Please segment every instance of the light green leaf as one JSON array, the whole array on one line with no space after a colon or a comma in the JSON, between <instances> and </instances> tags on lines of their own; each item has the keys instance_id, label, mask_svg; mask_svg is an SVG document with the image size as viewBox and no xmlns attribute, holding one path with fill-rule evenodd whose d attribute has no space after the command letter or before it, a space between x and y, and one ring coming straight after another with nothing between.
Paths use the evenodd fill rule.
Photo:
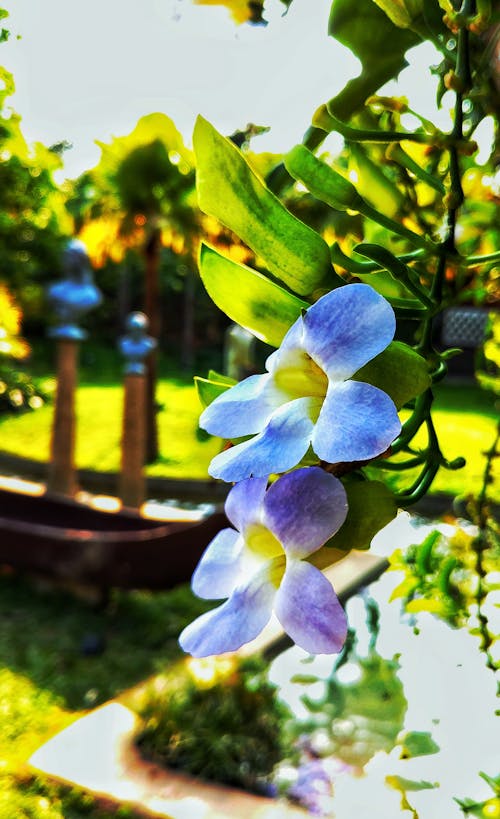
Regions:
<instances>
[{"instance_id":1,"label":"light green leaf","mask_svg":"<svg viewBox=\"0 0 500 819\"><path fill-rule=\"evenodd\" d=\"M439 783L433 783L423 780L413 780L407 779L398 775L388 775L385 779L386 784L393 788L402 792L415 791L419 791L439 787Z\"/></svg>"},{"instance_id":2,"label":"light green leaf","mask_svg":"<svg viewBox=\"0 0 500 819\"><path fill-rule=\"evenodd\" d=\"M210 369L208 373L208 380L217 382L221 384L227 384L228 386L232 386L238 383L237 380L229 376L220 373L215 370Z\"/></svg>"},{"instance_id":3,"label":"light green leaf","mask_svg":"<svg viewBox=\"0 0 500 819\"><path fill-rule=\"evenodd\" d=\"M373 0L385 13L394 24L396 26L400 28L411 28L414 23L421 17L423 9L423 0Z\"/></svg>"},{"instance_id":4,"label":"light green leaf","mask_svg":"<svg viewBox=\"0 0 500 819\"><path fill-rule=\"evenodd\" d=\"M419 585L419 579L413 576L406 577L406 578L394 588L389 598L389 603L399 598L407 599L416 589ZM401 571L401 567L396 567L392 565L392 556L391 558L391 569L397 568Z\"/></svg>"},{"instance_id":5,"label":"light green leaf","mask_svg":"<svg viewBox=\"0 0 500 819\"><path fill-rule=\"evenodd\" d=\"M393 520L397 513L397 505L394 495L384 484L378 481L363 481L346 479L344 483L348 502L348 512L346 520L338 532L325 545L341 550L348 550L353 549L364 550L368 549L373 538L386 524Z\"/></svg>"},{"instance_id":6,"label":"light green leaf","mask_svg":"<svg viewBox=\"0 0 500 819\"><path fill-rule=\"evenodd\" d=\"M387 393L392 399L398 409L405 405L408 401L424 392L430 385L431 381L425 359L404 343L396 341L391 343L386 349L354 374L353 379L370 383Z\"/></svg>"},{"instance_id":7,"label":"light green leaf","mask_svg":"<svg viewBox=\"0 0 500 819\"><path fill-rule=\"evenodd\" d=\"M294 179L304 184L315 197L338 210L345 210L360 211L363 207L363 201L353 184L324 162L319 159L303 145L296 145L285 157L285 167Z\"/></svg>"},{"instance_id":8,"label":"light green leaf","mask_svg":"<svg viewBox=\"0 0 500 819\"><path fill-rule=\"evenodd\" d=\"M394 218L400 211L404 201L404 196L395 183L387 177L376 162L372 160L362 145L355 143L349 143L349 170L355 171L357 178L357 190L370 204L379 209L388 216Z\"/></svg>"},{"instance_id":9,"label":"light green leaf","mask_svg":"<svg viewBox=\"0 0 500 819\"><path fill-rule=\"evenodd\" d=\"M240 151L203 118L198 117L194 131L193 139L197 162L197 188L200 209L215 217L235 233L261 258L274 276L299 295L308 295L320 286L329 287L339 285L342 280L335 276L331 263L329 248L321 236L290 213L251 168Z\"/></svg>"},{"instance_id":10,"label":"light green leaf","mask_svg":"<svg viewBox=\"0 0 500 819\"><path fill-rule=\"evenodd\" d=\"M273 346L278 347L289 328L309 304L295 296L250 267L235 262L221 255L209 246L202 244L200 255L200 275L207 291L214 303L234 321L247 329L260 339Z\"/></svg>"},{"instance_id":11,"label":"light green leaf","mask_svg":"<svg viewBox=\"0 0 500 819\"><path fill-rule=\"evenodd\" d=\"M437 753L440 749L429 732L409 731L401 738L400 743L402 747L401 758L410 758Z\"/></svg>"},{"instance_id":12,"label":"light green leaf","mask_svg":"<svg viewBox=\"0 0 500 819\"><path fill-rule=\"evenodd\" d=\"M432 241L421 235L414 232L401 223L394 220L372 206L359 194L353 184L346 179L325 162L319 159L303 145L296 145L285 158L285 166L291 176L304 185L319 200L338 210L349 210L358 212L395 233L406 238L418 247L436 250Z\"/></svg>"},{"instance_id":13,"label":"light green leaf","mask_svg":"<svg viewBox=\"0 0 500 819\"><path fill-rule=\"evenodd\" d=\"M210 404L221 394L231 387L233 385L230 384L200 377L196 375L194 379L200 401L204 408Z\"/></svg>"},{"instance_id":14,"label":"light green leaf","mask_svg":"<svg viewBox=\"0 0 500 819\"><path fill-rule=\"evenodd\" d=\"M415 614L423 612L431 613L437 616L446 615L448 608L444 599L438 596L430 598L416 598L405 603L405 612Z\"/></svg>"},{"instance_id":15,"label":"light green leaf","mask_svg":"<svg viewBox=\"0 0 500 819\"><path fill-rule=\"evenodd\" d=\"M500 796L500 773L496 776L491 776L481 771L480 776L492 789L497 796Z\"/></svg>"}]
</instances>

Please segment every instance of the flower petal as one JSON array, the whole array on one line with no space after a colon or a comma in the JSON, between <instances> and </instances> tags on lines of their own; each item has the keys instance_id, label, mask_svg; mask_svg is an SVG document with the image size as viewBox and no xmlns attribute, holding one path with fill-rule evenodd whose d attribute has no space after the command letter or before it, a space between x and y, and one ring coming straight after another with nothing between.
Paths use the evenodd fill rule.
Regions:
<instances>
[{"instance_id":1,"label":"flower petal","mask_svg":"<svg viewBox=\"0 0 500 819\"><path fill-rule=\"evenodd\" d=\"M285 395L276 388L270 375L266 373L262 375L252 375L227 390L217 397L202 413L199 420L200 426L211 434L225 438L238 437L256 433L261 431L274 410L287 400Z\"/></svg>"},{"instance_id":2,"label":"flower petal","mask_svg":"<svg viewBox=\"0 0 500 819\"><path fill-rule=\"evenodd\" d=\"M263 477L275 472L283 472L295 466L301 459L308 449L319 407L318 399L301 398L290 402L281 407L273 414L263 432L251 439L222 452L213 459L208 470L213 477L229 482L236 482L252 476Z\"/></svg>"},{"instance_id":3,"label":"flower petal","mask_svg":"<svg viewBox=\"0 0 500 819\"><path fill-rule=\"evenodd\" d=\"M286 474L270 486L264 498L264 522L280 541L288 555L306 557L321 547L341 526L347 516L347 497L343 486L337 478L317 467L305 467Z\"/></svg>"},{"instance_id":4,"label":"flower petal","mask_svg":"<svg viewBox=\"0 0 500 819\"><path fill-rule=\"evenodd\" d=\"M226 499L225 506L225 512L227 517L239 532L244 533L249 524L261 522L261 505L266 491L267 481L267 475L266 477L252 478L241 481L233 486Z\"/></svg>"},{"instance_id":5,"label":"flower petal","mask_svg":"<svg viewBox=\"0 0 500 819\"><path fill-rule=\"evenodd\" d=\"M291 326L284 337L279 348L271 353L267 359L265 365L267 370L271 373L275 370L279 363L280 358L283 354L287 354L291 351L299 349L303 349L304 325L302 315Z\"/></svg>"},{"instance_id":6,"label":"flower petal","mask_svg":"<svg viewBox=\"0 0 500 819\"><path fill-rule=\"evenodd\" d=\"M395 330L395 316L391 305L369 285L356 283L335 289L321 298L308 309L304 317L304 348L332 381L342 381L350 377L361 367L385 349L393 338Z\"/></svg>"},{"instance_id":7,"label":"flower petal","mask_svg":"<svg viewBox=\"0 0 500 819\"><path fill-rule=\"evenodd\" d=\"M233 529L227 528L220 531L206 548L196 568L192 578L192 588L197 596L206 599L222 599L230 596L239 581L241 565L241 559L244 548L244 539Z\"/></svg>"},{"instance_id":8,"label":"flower petal","mask_svg":"<svg viewBox=\"0 0 500 819\"><path fill-rule=\"evenodd\" d=\"M383 453L397 436L401 429L401 424L394 404L387 394L370 384L353 381L347 381L336 384L330 384L327 395L314 430L312 442L314 451L320 459L333 463L369 460Z\"/></svg>"},{"instance_id":9,"label":"flower petal","mask_svg":"<svg viewBox=\"0 0 500 819\"><path fill-rule=\"evenodd\" d=\"M346 616L329 581L317 568L303 561L289 561L283 580L276 596L274 608L276 614L286 632L298 646L311 653L336 653L340 651L345 641L347 630L347 621Z\"/></svg>"},{"instance_id":10,"label":"flower petal","mask_svg":"<svg viewBox=\"0 0 500 819\"><path fill-rule=\"evenodd\" d=\"M213 610L202 615L184 629L179 638L179 642L184 651L196 657L203 657L237 650L244 644L255 638L264 628L271 616L273 603L276 593L276 585L270 580L272 565L275 561L271 561L262 571L252 577L249 583L236 589L227 601Z\"/></svg>"}]
</instances>

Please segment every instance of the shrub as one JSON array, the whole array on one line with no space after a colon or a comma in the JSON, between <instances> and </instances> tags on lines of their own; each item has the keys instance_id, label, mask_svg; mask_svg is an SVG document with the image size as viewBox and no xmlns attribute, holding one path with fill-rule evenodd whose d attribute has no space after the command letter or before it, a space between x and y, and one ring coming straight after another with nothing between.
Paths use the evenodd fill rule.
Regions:
<instances>
[{"instance_id":1,"label":"shrub","mask_svg":"<svg viewBox=\"0 0 500 819\"><path fill-rule=\"evenodd\" d=\"M205 660L189 660L177 666L168 673L157 678L143 694L143 701L137 706L146 723L137 741L144 755L167 766L179 768L201 777L258 792L265 789L265 779L287 752L283 729L289 714L287 707L277 699L275 686L268 681L265 662L255 658L238 661L232 658L212 658Z\"/></svg>"}]
</instances>

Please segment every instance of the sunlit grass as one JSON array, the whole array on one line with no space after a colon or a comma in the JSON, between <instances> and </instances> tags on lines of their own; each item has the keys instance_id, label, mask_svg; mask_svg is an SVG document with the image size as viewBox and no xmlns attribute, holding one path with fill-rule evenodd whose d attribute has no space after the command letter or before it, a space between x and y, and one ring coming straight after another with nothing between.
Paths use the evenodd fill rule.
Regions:
<instances>
[{"instance_id":1,"label":"sunlit grass","mask_svg":"<svg viewBox=\"0 0 500 819\"><path fill-rule=\"evenodd\" d=\"M161 456L158 462L148 467L147 474L173 478L202 479L207 477L207 467L212 457L219 451L220 442L200 434L198 427L198 418L201 410L195 387L191 379L160 380L157 396L162 408L158 415ZM92 384L82 383L77 391L77 427L76 460L78 467L106 471L117 471L120 464L120 447L123 406L123 387L118 384ZM5 417L0 420L0 447L3 451L39 461L46 461L49 456L53 406L47 405L36 411L17 416Z\"/></svg>"},{"instance_id":2,"label":"sunlit grass","mask_svg":"<svg viewBox=\"0 0 500 819\"><path fill-rule=\"evenodd\" d=\"M484 454L494 440L497 412L493 396L472 385L448 385L437 388L434 419L442 450L448 461L463 455L467 462L464 468L454 472L440 469L431 491L458 495L479 491L484 470ZM146 469L150 476L189 479L205 479L210 459L220 450L220 440L207 437L198 427L200 404L191 379L161 379L158 388L158 400L162 407L159 416L160 459ZM78 417L76 457L78 467L106 471L117 471L120 464L121 423L123 408L123 387L116 383L82 383L77 393L77 413ZM48 460L53 407L45 406L35 412L0 420L0 447L6 452L41 461ZM500 500L500 488L498 480L489 493L496 501ZM421 431L414 441L415 446L425 446L425 433ZM405 482L411 482L412 476L404 476Z\"/></svg>"},{"instance_id":3,"label":"sunlit grass","mask_svg":"<svg viewBox=\"0 0 500 819\"><path fill-rule=\"evenodd\" d=\"M442 385L436 391L436 398L433 418L441 449L446 459L452 461L458 457L464 457L467 463L463 468L456 470L440 469L432 485L431 492L444 492L455 497L472 494L477 495L482 485L486 460L486 452L492 447L495 437L498 412L493 395L471 386L455 385ZM493 501L500 502L500 485L498 467L496 464L495 481L490 484L488 494ZM393 476L394 485L400 488L411 483L419 471L412 471L405 475ZM424 448L427 442L426 432L422 429L415 438L412 445L415 449Z\"/></svg>"}]
</instances>

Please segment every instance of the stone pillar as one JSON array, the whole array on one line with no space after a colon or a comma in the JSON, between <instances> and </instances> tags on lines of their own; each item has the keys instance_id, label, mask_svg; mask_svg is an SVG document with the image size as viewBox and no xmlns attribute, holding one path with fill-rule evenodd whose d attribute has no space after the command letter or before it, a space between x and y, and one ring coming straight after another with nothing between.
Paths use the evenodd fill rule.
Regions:
<instances>
[{"instance_id":1,"label":"stone pillar","mask_svg":"<svg viewBox=\"0 0 500 819\"><path fill-rule=\"evenodd\" d=\"M57 345L57 387L54 414L51 437L50 457L47 486L49 491L73 496L77 490L76 472L74 459L76 420L74 403L77 375L78 344L75 340L67 339L61 339Z\"/></svg>"},{"instance_id":2,"label":"stone pillar","mask_svg":"<svg viewBox=\"0 0 500 819\"><path fill-rule=\"evenodd\" d=\"M55 324L49 331L49 336L57 340L57 387L51 439L51 447L47 486L47 491L73 495L77 492L77 485L74 453L76 430L75 397L79 343L86 337L86 333L76 324L78 319L101 302L101 294L93 283L91 270L86 250L83 244L76 240L70 240L65 249L63 259L65 278L48 287L48 299L55 315Z\"/></svg>"},{"instance_id":3,"label":"stone pillar","mask_svg":"<svg viewBox=\"0 0 500 819\"><path fill-rule=\"evenodd\" d=\"M145 361L156 345L156 341L147 334L148 320L145 314L137 312L129 315L126 324L127 333L119 341L119 348L126 361L124 369L125 375L125 383L121 451L121 468L118 493L125 507L139 508L145 499L145 488L144 463L146 447L146 368Z\"/></svg>"}]
</instances>

